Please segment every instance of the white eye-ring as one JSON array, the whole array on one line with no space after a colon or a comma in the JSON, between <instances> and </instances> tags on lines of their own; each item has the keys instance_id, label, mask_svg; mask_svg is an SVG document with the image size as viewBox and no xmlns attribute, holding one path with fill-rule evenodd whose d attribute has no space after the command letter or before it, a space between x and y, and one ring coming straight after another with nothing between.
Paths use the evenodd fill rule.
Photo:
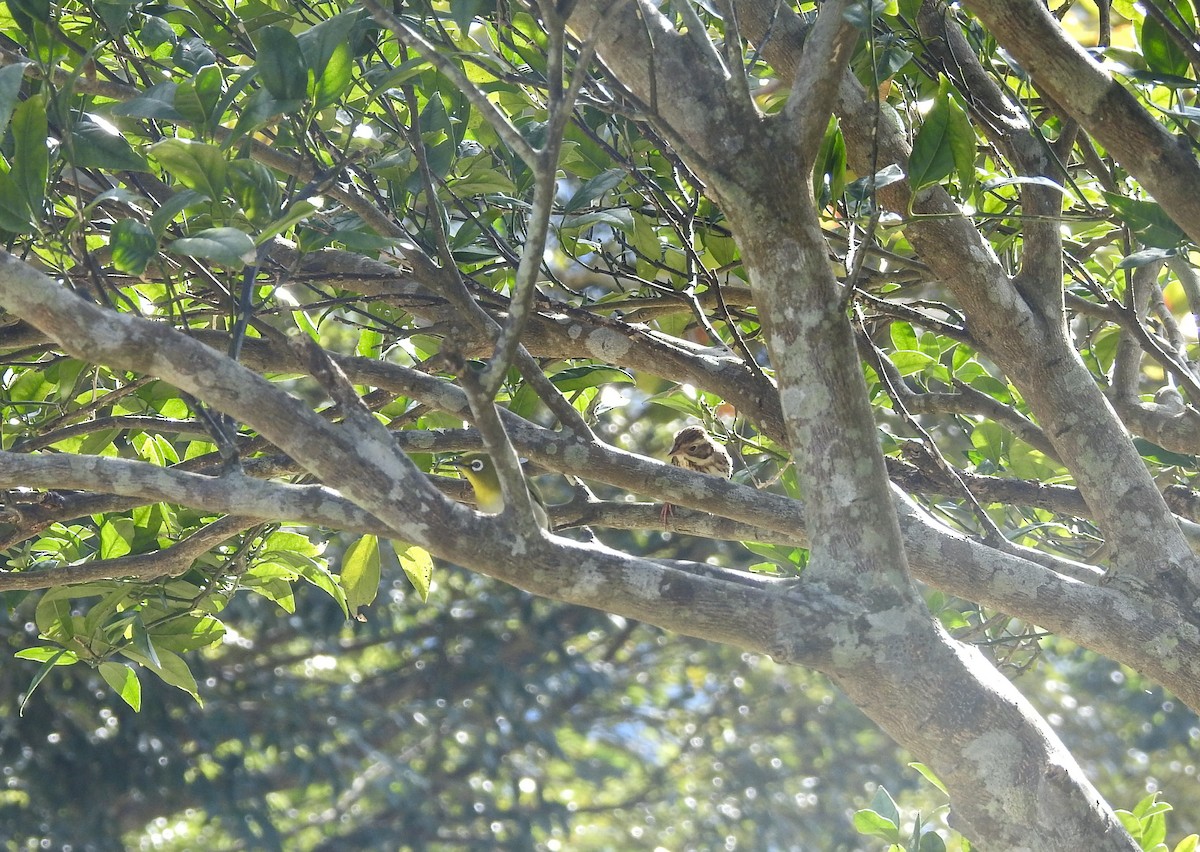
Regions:
<instances>
[{"instance_id":1,"label":"white eye-ring","mask_svg":"<svg viewBox=\"0 0 1200 852\"><path fill-rule=\"evenodd\" d=\"M474 459L470 464L470 469L474 472L479 473L483 471L484 467L484 463L482 459Z\"/></svg>"}]
</instances>

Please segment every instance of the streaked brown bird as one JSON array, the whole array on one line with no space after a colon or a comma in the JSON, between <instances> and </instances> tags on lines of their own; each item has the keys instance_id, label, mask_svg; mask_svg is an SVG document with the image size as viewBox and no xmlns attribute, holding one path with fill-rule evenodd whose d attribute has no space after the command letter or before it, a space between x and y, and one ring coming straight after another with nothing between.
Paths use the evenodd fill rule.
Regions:
<instances>
[{"instance_id":1,"label":"streaked brown bird","mask_svg":"<svg viewBox=\"0 0 1200 852\"><path fill-rule=\"evenodd\" d=\"M668 455L673 465L726 479L730 479L732 472L732 461L727 451L719 444L700 426L688 426L676 433L673 443ZM663 507L661 517L664 524L673 512L671 503L665 503Z\"/></svg>"}]
</instances>

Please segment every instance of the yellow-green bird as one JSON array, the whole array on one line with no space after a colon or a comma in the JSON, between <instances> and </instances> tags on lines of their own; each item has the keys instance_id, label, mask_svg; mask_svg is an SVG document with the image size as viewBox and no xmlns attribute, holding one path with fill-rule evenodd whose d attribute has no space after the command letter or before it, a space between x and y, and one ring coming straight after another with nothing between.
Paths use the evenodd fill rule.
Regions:
<instances>
[{"instance_id":1,"label":"yellow-green bird","mask_svg":"<svg viewBox=\"0 0 1200 852\"><path fill-rule=\"evenodd\" d=\"M453 459L448 463L460 470L472 486L475 496L478 509L484 513L499 514L504 508L504 499L498 475L492 459L487 454L473 453ZM535 520L544 529L550 529L548 513L544 503L536 488L526 481Z\"/></svg>"}]
</instances>

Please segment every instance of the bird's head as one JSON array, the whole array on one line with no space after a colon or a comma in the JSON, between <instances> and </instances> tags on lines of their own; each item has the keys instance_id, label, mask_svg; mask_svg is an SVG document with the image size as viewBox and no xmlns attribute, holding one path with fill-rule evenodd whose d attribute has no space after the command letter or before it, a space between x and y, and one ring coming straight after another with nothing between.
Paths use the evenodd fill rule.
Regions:
<instances>
[{"instance_id":1,"label":"bird's head","mask_svg":"<svg viewBox=\"0 0 1200 852\"><path fill-rule=\"evenodd\" d=\"M470 483L475 493L477 504L482 511L496 513L502 510L504 503L498 475L492 459L488 455L480 453L472 453L450 460L450 464L462 472Z\"/></svg>"}]
</instances>

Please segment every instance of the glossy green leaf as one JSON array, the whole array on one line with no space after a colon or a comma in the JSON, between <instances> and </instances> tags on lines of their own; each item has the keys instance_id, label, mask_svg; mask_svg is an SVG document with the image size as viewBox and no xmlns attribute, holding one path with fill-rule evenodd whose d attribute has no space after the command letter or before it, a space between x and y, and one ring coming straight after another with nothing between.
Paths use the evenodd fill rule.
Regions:
<instances>
[{"instance_id":1,"label":"glossy green leaf","mask_svg":"<svg viewBox=\"0 0 1200 852\"><path fill-rule=\"evenodd\" d=\"M289 101L303 99L306 93L309 70L299 43L292 33L280 26L272 25L262 28L256 35L257 54L255 65L259 73L259 78L268 92L278 101Z\"/></svg>"},{"instance_id":2,"label":"glossy green leaf","mask_svg":"<svg viewBox=\"0 0 1200 852\"><path fill-rule=\"evenodd\" d=\"M1186 77L1191 67L1187 56L1160 22L1153 15L1146 15L1141 20L1138 32L1142 55L1150 70L1161 74Z\"/></svg>"},{"instance_id":3,"label":"glossy green leaf","mask_svg":"<svg viewBox=\"0 0 1200 852\"><path fill-rule=\"evenodd\" d=\"M300 576L308 582L326 592L339 606L347 620L352 616L348 605L344 588L326 567L312 560L307 560L306 564L299 568Z\"/></svg>"},{"instance_id":4,"label":"glossy green leaf","mask_svg":"<svg viewBox=\"0 0 1200 852\"><path fill-rule=\"evenodd\" d=\"M133 275L141 275L157 252L157 241L153 232L148 226L139 221L131 219L123 219L116 222L111 229L109 242L114 266L118 271Z\"/></svg>"},{"instance_id":5,"label":"glossy green leaf","mask_svg":"<svg viewBox=\"0 0 1200 852\"><path fill-rule=\"evenodd\" d=\"M307 67L318 77L324 75L335 54L343 47L351 47L352 33L364 18L363 9L351 9L319 23L300 34L297 39Z\"/></svg>"},{"instance_id":6,"label":"glossy green leaf","mask_svg":"<svg viewBox=\"0 0 1200 852\"><path fill-rule=\"evenodd\" d=\"M634 377L627 371L605 365L584 365L579 367L569 368L554 374L551 379L555 386L565 393L612 383L634 383Z\"/></svg>"},{"instance_id":7,"label":"glossy green leaf","mask_svg":"<svg viewBox=\"0 0 1200 852\"><path fill-rule=\"evenodd\" d=\"M836 199L840 199L845 187L847 163L847 154L844 140L836 116L831 116L815 161L814 178L814 196L819 207L824 207Z\"/></svg>"},{"instance_id":8,"label":"glossy green leaf","mask_svg":"<svg viewBox=\"0 0 1200 852\"><path fill-rule=\"evenodd\" d=\"M1187 239L1184 233L1157 203L1128 197L1105 191L1103 196L1126 224L1132 229L1147 246L1166 249L1174 248L1184 243Z\"/></svg>"},{"instance_id":9,"label":"glossy green leaf","mask_svg":"<svg viewBox=\"0 0 1200 852\"><path fill-rule=\"evenodd\" d=\"M174 45L177 41L177 36L169 24L161 18L147 15L141 28L138 32L138 40L143 46L152 50L163 44L169 44Z\"/></svg>"},{"instance_id":10,"label":"glossy green leaf","mask_svg":"<svg viewBox=\"0 0 1200 852\"><path fill-rule=\"evenodd\" d=\"M16 183L22 198L35 223L40 221L44 202L49 165L47 106L44 96L29 97L14 109L11 121L14 148L10 174Z\"/></svg>"},{"instance_id":11,"label":"glossy green leaf","mask_svg":"<svg viewBox=\"0 0 1200 852\"><path fill-rule=\"evenodd\" d=\"M141 684L136 674L130 666L112 661L105 661L100 664L98 669L101 676L117 694L136 712L140 712L141 706Z\"/></svg>"},{"instance_id":12,"label":"glossy green leaf","mask_svg":"<svg viewBox=\"0 0 1200 852\"><path fill-rule=\"evenodd\" d=\"M242 110L232 136L234 140L267 126L274 117L299 111L303 105L302 99L281 100L274 97L265 88L254 92Z\"/></svg>"},{"instance_id":13,"label":"glossy green leaf","mask_svg":"<svg viewBox=\"0 0 1200 852\"><path fill-rule=\"evenodd\" d=\"M185 256L207 259L231 267L239 267L255 261L255 242L243 231L230 227L208 228L189 237L177 239L167 246L167 250L173 253Z\"/></svg>"},{"instance_id":14,"label":"glossy green leaf","mask_svg":"<svg viewBox=\"0 0 1200 852\"><path fill-rule=\"evenodd\" d=\"M127 555L131 552L134 533L134 524L131 518L113 517L101 524L100 533L100 549L99 556L103 559L115 559Z\"/></svg>"},{"instance_id":15,"label":"glossy green leaf","mask_svg":"<svg viewBox=\"0 0 1200 852\"><path fill-rule=\"evenodd\" d=\"M210 196L191 190L183 190L175 193L163 203L159 207L150 218L148 224L155 236L161 238L164 234L168 225L182 212L188 208L198 206L209 200Z\"/></svg>"},{"instance_id":16,"label":"glossy green leaf","mask_svg":"<svg viewBox=\"0 0 1200 852\"><path fill-rule=\"evenodd\" d=\"M942 781L928 766L923 763L917 762L911 762L907 765L914 769L941 792L945 795L949 796L949 792Z\"/></svg>"},{"instance_id":17,"label":"glossy green leaf","mask_svg":"<svg viewBox=\"0 0 1200 852\"><path fill-rule=\"evenodd\" d=\"M0 68L0 137L7 128L17 102L25 71L31 63L27 61L22 61Z\"/></svg>"},{"instance_id":18,"label":"glossy green leaf","mask_svg":"<svg viewBox=\"0 0 1200 852\"><path fill-rule=\"evenodd\" d=\"M415 545L405 545L399 542L392 542L402 569L423 602L428 600L429 590L433 572L433 563L431 555L426 550Z\"/></svg>"},{"instance_id":19,"label":"glossy green leaf","mask_svg":"<svg viewBox=\"0 0 1200 852\"><path fill-rule=\"evenodd\" d=\"M614 168L607 170L585 182L575 191L571 197L563 206L563 212L569 213L587 206L608 192L612 191L626 178L627 174L623 169Z\"/></svg>"},{"instance_id":20,"label":"glossy green leaf","mask_svg":"<svg viewBox=\"0 0 1200 852\"><path fill-rule=\"evenodd\" d=\"M909 181L914 191L942 181L958 171L960 183L966 186L973 181L973 165L975 153L975 136L965 112L951 92L948 80L941 78L938 94L915 139L909 161Z\"/></svg>"},{"instance_id":21,"label":"glossy green leaf","mask_svg":"<svg viewBox=\"0 0 1200 852\"><path fill-rule=\"evenodd\" d=\"M53 5L50 0L6 0L10 11L15 14L21 14L41 23L49 23Z\"/></svg>"},{"instance_id":22,"label":"glossy green leaf","mask_svg":"<svg viewBox=\"0 0 1200 852\"><path fill-rule=\"evenodd\" d=\"M75 653L61 648L46 646L40 646L21 650L12 655L17 659L46 663L57 666L67 666L75 664L79 661Z\"/></svg>"},{"instance_id":23,"label":"glossy green leaf","mask_svg":"<svg viewBox=\"0 0 1200 852\"><path fill-rule=\"evenodd\" d=\"M80 117L72 128L69 152L73 166L80 168L93 168L117 171L149 171L145 158L136 152L124 137L108 129L85 115Z\"/></svg>"},{"instance_id":24,"label":"glossy green leaf","mask_svg":"<svg viewBox=\"0 0 1200 852\"><path fill-rule=\"evenodd\" d=\"M134 4L133 0L94 0L93 7L111 35L118 36L126 32Z\"/></svg>"},{"instance_id":25,"label":"glossy green leaf","mask_svg":"<svg viewBox=\"0 0 1200 852\"><path fill-rule=\"evenodd\" d=\"M857 811L853 814L852 821L855 828L859 833L868 836L878 837L893 843L900 842L901 836L896 823L872 810L863 809Z\"/></svg>"},{"instance_id":26,"label":"glossy green leaf","mask_svg":"<svg viewBox=\"0 0 1200 852\"><path fill-rule=\"evenodd\" d=\"M136 617L132 623L131 637L133 642L133 647L147 658L154 667L161 668L162 663L152 640L148 634L140 617Z\"/></svg>"},{"instance_id":27,"label":"glossy green leaf","mask_svg":"<svg viewBox=\"0 0 1200 852\"><path fill-rule=\"evenodd\" d=\"M156 84L130 100L113 106L110 111L112 115L136 118L144 118L168 121L180 121L184 118L174 106L179 84L171 81L165 81Z\"/></svg>"},{"instance_id":28,"label":"glossy green leaf","mask_svg":"<svg viewBox=\"0 0 1200 852\"><path fill-rule=\"evenodd\" d=\"M920 836L917 852L946 852L946 848L945 841L934 831L928 831Z\"/></svg>"},{"instance_id":29,"label":"glossy green leaf","mask_svg":"<svg viewBox=\"0 0 1200 852\"><path fill-rule=\"evenodd\" d=\"M381 578L381 564L378 539L375 535L364 535L348 547L342 561L340 582L346 593L347 606L352 613L356 613L373 602L378 592Z\"/></svg>"},{"instance_id":30,"label":"glossy green leaf","mask_svg":"<svg viewBox=\"0 0 1200 852\"><path fill-rule=\"evenodd\" d=\"M29 208L22 189L12 175L7 173L0 173L0 230L16 234L28 233L35 229Z\"/></svg>"},{"instance_id":31,"label":"glossy green leaf","mask_svg":"<svg viewBox=\"0 0 1200 852\"><path fill-rule=\"evenodd\" d=\"M150 146L148 150L157 162L183 185L212 199L219 199L225 190L227 165L223 151L216 146L192 140L171 138Z\"/></svg>"},{"instance_id":32,"label":"glossy green leaf","mask_svg":"<svg viewBox=\"0 0 1200 852\"><path fill-rule=\"evenodd\" d=\"M195 76L180 82L176 90L173 103L175 109L183 119L198 126L205 127L215 124L220 117L216 112L223 92L224 80L220 68L215 65L208 65L200 69Z\"/></svg>"},{"instance_id":33,"label":"glossy green leaf","mask_svg":"<svg viewBox=\"0 0 1200 852\"><path fill-rule=\"evenodd\" d=\"M262 163L248 159L236 159L228 164L227 175L234 196L249 219L256 224L264 224L277 214L281 198L281 190L274 173Z\"/></svg>"},{"instance_id":34,"label":"glossy green leaf","mask_svg":"<svg viewBox=\"0 0 1200 852\"><path fill-rule=\"evenodd\" d=\"M166 683L190 694L198 704L202 704L195 679L184 659L174 652L158 648L159 665L155 665L151 660L135 648L130 647L122 650L122 654L132 660L141 664L154 673Z\"/></svg>"},{"instance_id":35,"label":"glossy green leaf","mask_svg":"<svg viewBox=\"0 0 1200 852\"><path fill-rule=\"evenodd\" d=\"M42 664L39 670L32 680L20 705L20 714L23 715L26 706L39 686L56 666L69 665L78 662L78 657L74 652L64 649L54 651ZM18 652L17 656L20 657L23 652ZM48 649L29 649L33 650L50 650Z\"/></svg>"}]
</instances>

